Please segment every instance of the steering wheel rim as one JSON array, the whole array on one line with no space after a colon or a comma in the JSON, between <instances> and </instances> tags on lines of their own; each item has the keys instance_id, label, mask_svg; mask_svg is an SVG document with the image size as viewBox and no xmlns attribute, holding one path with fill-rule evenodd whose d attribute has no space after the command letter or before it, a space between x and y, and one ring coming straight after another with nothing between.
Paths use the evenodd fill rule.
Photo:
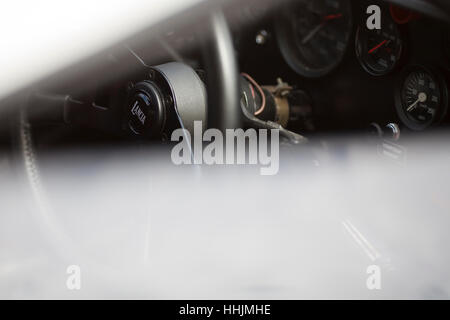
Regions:
<instances>
[{"instance_id":1,"label":"steering wheel rim","mask_svg":"<svg viewBox=\"0 0 450 320\"><path fill-rule=\"evenodd\" d=\"M210 30L203 48L203 57L207 73L208 111L208 121L210 127L214 127L220 130L239 128L242 122L239 104L239 77L238 66L233 44L231 32L225 17L221 10L217 9L212 11L208 19L208 23L207 30Z\"/></svg>"}]
</instances>

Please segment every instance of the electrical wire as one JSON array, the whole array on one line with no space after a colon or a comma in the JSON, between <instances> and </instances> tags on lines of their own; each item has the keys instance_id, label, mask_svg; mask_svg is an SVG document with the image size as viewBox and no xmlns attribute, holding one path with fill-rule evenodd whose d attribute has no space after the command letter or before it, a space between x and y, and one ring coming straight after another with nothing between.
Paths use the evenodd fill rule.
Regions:
<instances>
[{"instance_id":1,"label":"electrical wire","mask_svg":"<svg viewBox=\"0 0 450 320\"><path fill-rule=\"evenodd\" d=\"M241 73L241 75L245 78L259 91L261 97L262 103L261 101L261 106L255 111L254 115L258 115L262 113L264 110L266 104L266 100L265 95L262 88L259 85L251 76L246 73Z\"/></svg>"}]
</instances>

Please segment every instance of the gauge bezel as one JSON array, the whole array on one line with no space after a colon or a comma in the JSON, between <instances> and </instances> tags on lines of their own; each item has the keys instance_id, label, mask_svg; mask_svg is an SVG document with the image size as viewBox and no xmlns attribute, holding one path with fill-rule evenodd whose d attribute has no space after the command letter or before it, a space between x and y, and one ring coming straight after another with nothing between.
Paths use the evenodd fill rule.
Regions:
<instances>
[{"instance_id":1,"label":"gauge bezel","mask_svg":"<svg viewBox=\"0 0 450 320\"><path fill-rule=\"evenodd\" d=\"M399 27L392 18L389 22L392 22L396 28L398 36L400 40L400 49L395 62L391 67L385 70L380 71L373 68L366 60L366 56L363 52L363 41L361 37L365 34L367 35L370 31L365 30L365 31L362 30L364 27L360 25L357 28L355 39L355 50L357 58L361 66L365 71L371 75L376 77L383 76L390 74L397 69L404 53L405 40ZM388 18L386 15L384 19Z\"/></svg>"},{"instance_id":2,"label":"gauge bezel","mask_svg":"<svg viewBox=\"0 0 450 320\"><path fill-rule=\"evenodd\" d=\"M347 3L350 15L348 18L348 33L342 53L333 63L326 67L322 68L313 69L306 67L306 63L301 61L298 56L290 25L290 7L284 7L280 12L275 21L274 25L278 46L284 59L291 69L301 76L308 78L319 78L327 75L337 68L339 66L346 55L350 46L351 40L354 35L353 20L353 7L350 0L340 0Z\"/></svg>"},{"instance_id":3,"label":"gauge bezel","mask_svg":"<svg viewBox=\"0 0 450 320\"><path fill-rule=\"evenodd\" d=\"M421 131L433 126L442 121L446 114L448 109L448 88L444 76L435 68L430 66L416 65L411 65L404 69L397 80L395 90L395 106L397 114L403 124L408 128L414 131ZM419 71L428 73L434 80L437 84L440 95L440 105L439 105L435 115L431 120L432 121L422 122L418 121L410 117L406 112L402 99L402 92L405 81L410 74Z\"/></svg>"}]
</instances>

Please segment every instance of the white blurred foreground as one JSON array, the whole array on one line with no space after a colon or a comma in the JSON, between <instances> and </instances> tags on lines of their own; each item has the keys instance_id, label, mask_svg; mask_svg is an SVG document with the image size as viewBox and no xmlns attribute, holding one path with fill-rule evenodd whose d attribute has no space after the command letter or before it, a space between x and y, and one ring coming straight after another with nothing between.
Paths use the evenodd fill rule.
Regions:
<instances>
[{"instance_id":1,"label":"white blurred foreground","mask_svg":"<svg viewBox=\"0 0 450 320\"><path fill-rule=\"evenodd\" d=\"M394 298L449 298L450 292L450 209L450 153L447 134L404 145L407 155L402 162L390 160L374 146L347 141L334 141L327 146L303 147L297 151L281 149L280 170L277 176L260 176L256 166L227 166L213 167L175 166L170 162L170 150L141 150L112 148L64 151L48 154L40 159L40 171L45 192L41 199L37 199L22 171L20 161L2 163L0 233L0 298L106 298L209 299ZM81 290L69 290L66 285L69 275L65 272L70 265L80 266ZM371 266L380 267L381 289L369 290L366 284Z\"/></svg>"}]
</instances>

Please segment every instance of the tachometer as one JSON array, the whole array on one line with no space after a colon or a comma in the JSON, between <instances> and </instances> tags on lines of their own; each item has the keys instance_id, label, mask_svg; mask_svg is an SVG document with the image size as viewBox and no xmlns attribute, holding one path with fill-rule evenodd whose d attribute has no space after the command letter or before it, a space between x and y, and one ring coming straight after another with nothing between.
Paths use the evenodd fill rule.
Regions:
<instances>
[{"instance_id":1,"label":"tachometer","mask_svg":"<svg viewBox=\"0 0 450 320\"><path fill-rule=\"evenodd\" d=\"M394 69L400 59L402 51L403 43L399 30L395 22L388 15L383 15L382 20L381 29L370 30L364 25L358 27L356 38L356 53L362 67L369 73L376 76L387 74Z\"/></svg>"},{"instance_id":2,"label":"tachometer","mask_svg":"<svg viewBox=\"0 0 450 320\"><path fill-rule=\"evenodd\" d=\"M402 76L396 90L396 107L398 115L404 124L409 128L413 130L422 130L439 121L446 113L448 105L448 98L447 87L445 82L438 73L428 68L420 66L415 66L408 69Z\"/></svg>"},{"instance_id":3,"label":"tachometer","mask_svg":"<svg viewBox=\"0 0 450 320\"><path fill-rule=\"evenodd\" d=\"M278 43L283 56L291 68L299 74L306 77L319 77L328 73L338 65L344 56L350 37L352 30L352 17L351 6L348 0L299 0L294 7L286 7L277 18L275 26Z\"/></svg>"}]
</instances>

